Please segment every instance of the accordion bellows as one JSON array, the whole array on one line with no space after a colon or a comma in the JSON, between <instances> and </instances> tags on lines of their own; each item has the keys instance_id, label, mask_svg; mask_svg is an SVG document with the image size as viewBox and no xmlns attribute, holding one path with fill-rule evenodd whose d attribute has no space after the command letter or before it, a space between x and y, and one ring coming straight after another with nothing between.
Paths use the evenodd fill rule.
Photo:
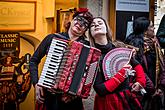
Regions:
<instances>
[{"instance_id":1,"label":"accordion bellows","mask_svg":"<svg viewBox=\"0 0 165 110\"><path fill-rule=\"evenodd\" d=\"M133 50L134 49L119 47L121 48L117 48L113 49L106 54L103 60L103 61L102 65L105 78L107 80L114 76L121 68L123 68L124 65L128 64L132 56Z\"/></svg>"},{"instance_id":2,"label":"accordion bellows","mask_svg":"<svg viewBox=\"0 0 165 110\"><path fill-rule=\"evenodd\" d=\"M82 98L86 98L90 95L90 91L94 81L97 71L99 64L98 65L100 58L101 54L100 50L96 49L96 48L85 45L79 42L74 41L70 41L57 38L53 38L46 59L41 75L37 84L51 90L54 89L54 92L62 91L62 92L81 97Z\"/></svg>"}]
</instances>

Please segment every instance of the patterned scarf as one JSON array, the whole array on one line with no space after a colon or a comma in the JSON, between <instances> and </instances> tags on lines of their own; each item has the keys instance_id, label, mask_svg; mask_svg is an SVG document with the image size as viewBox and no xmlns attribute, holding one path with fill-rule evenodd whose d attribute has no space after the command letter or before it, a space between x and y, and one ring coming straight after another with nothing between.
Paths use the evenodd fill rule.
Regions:
<instances>
[{"instance_id":1,"label":"patterned scarf","mask_svg":"<svg viewBox=\"0 0 165 110\"><path fill-rule=\"evenodd\" d=\"M154 39L152 38L144 37L144 52L151 51L149 50L157 52L156 53L156 72L155 70L156 74L155 76L156 76L155 80L156 78L155 82L156 86L155 84L155 88L157 88L159 83L160 83L159 76L161 73L160 72L160 68L164 69L163 55L161 50L160 46L156 37Z\"/></svg>"}]
</instances>

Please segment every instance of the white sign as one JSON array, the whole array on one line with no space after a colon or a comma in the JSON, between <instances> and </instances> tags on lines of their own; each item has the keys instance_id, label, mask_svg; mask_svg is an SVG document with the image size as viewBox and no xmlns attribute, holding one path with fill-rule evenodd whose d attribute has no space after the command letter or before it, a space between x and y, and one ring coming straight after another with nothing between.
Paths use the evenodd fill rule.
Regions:
<instances>
[{"instance_id":1,"label":"white sign","mask_svg":"<svg viewBox=\"0 0 165 110\"><path fill-rule=\"evenodd\" d=\"M149 12L149 0L116 0L116 10L119 11L130 11L145 12Z\"/></svg>"}]
</instances>

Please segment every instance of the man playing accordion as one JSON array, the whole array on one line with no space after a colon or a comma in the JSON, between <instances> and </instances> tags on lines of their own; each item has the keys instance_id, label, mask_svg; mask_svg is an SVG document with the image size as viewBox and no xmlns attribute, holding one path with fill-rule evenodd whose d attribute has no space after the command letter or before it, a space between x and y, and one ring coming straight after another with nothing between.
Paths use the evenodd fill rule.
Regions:
<instances>
[{"instance_id":1,"label":"man playing accordion","mask_svg":"<svg viewBox=\"0 0 165 110\"><path fill-rule=\"evenodd\" d=\"M93 19L93 15L86 9L79 9L73 16L73 20L69 23L67 31L68 32L56 34L50 34L44 38L34 53L30 61L30 70L33 86L35 87L36 93L36 99L37 105L41 104L44 107L41 107L41 109L51 110L83 110L83 108L82 99L79 97L77 97L66 103L67 102L62 101L62 97L63 95L59 93L52 93L46 89L38 85L38 66L41 60L44 56L48 54L48 52L51 42L54 37L66 40L68 40L80 42L84 44L89 45L89 42L85 40L85 33L91 23ZM39 105L38 108L36 109L40 109L40 107Z\"/></svg>"}]
</instances>

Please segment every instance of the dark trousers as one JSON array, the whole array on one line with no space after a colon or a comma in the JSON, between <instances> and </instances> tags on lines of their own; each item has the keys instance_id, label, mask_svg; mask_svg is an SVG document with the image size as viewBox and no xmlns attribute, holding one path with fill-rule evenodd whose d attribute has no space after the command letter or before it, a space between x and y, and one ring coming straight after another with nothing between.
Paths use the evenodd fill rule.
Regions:
<instances>
[{"instance_id":1,"label":"dark trousers","mask_svg":"<svg viewBox=\"0 0 165 110\"><path fill-rule=\"evenodd\" d=\"M66 103L61 100L61 98L62 94L53 94L49 92L46 92L45 97L45 104L46 110L83 110L83 105L82 100L81 98L77 98L73 100L70 102Z\"/></svg>"}]
</instances>

